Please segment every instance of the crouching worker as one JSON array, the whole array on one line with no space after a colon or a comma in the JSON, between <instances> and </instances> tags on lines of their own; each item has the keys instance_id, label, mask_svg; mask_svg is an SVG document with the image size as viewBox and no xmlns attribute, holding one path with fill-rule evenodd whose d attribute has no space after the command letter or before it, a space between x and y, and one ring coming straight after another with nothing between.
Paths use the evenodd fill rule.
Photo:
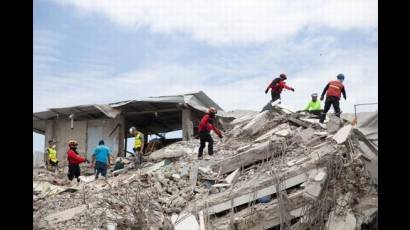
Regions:
<instances>
[{"instance_id":1,"label":"crouching worker","mask_svg":"<svg viewBox=\"0 0 410 230\"><path fill-rule=\"evenodd\" d=\"M220 130L214 126L214 119L217 112L216 108L210 107L207 114L203 116L199 125L198 129L200 141L199 153L198 154L198 159L202 159L203 154L203 150L205 147L207 141L208 143L208 153L210 156L213 155L213 140L210 134L211 129L212 130L220 137L218 138L222 138L222 134Z\"/></svg>"},{"instance_id":2,"label":"crouching worker","mask_svg":"<svg viewBox=\"0 0 410 230\"><path fill-rule=\"evenodd\" d=\"M80 182L80 178L79 177L81 174L79 164L83 163L84 162L90 162L84 157L83 157L77 152L77 148L78 144L76 140L70 140L68 143L69 149L67 153L67 157L69 165L67 166L69 167L68 174L68 178L71 182L74 178L76 178L78 183Z\"/></svg>"},{"instance_id":3,"label":"crouching worker","mask_svg":"<svg viewBox=\"0 0 410 230\"><path fill-rule=\"evenodd\" d=\"M309 102L307 106L304 110L305 111L317 116L320 116L322 111L321 106L321 104L319 100L318 99L318 95L319 94L315 93L311 95L312 100Z\"/></svg>"},{"instance_id":4,"label":"crouching worker","mask_svg":"<svg viewBox=\"0 0 410 230\"><path fill-rule=\"evenodd\" d=\"M109 168L110 162L110 157L111 151L108 146L106 146L103 140L101 140L98 146L94 149L92 159L92 165L94 166L95 172L95 179L98 179L100 173L106 180L107 169Z\"/></svg>"}]
</instances>

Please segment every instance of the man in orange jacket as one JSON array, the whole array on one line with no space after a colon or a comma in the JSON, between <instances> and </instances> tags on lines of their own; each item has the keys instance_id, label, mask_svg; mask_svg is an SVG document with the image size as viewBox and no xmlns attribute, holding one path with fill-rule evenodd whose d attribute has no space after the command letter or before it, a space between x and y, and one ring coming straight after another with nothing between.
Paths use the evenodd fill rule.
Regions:
<instances>
[{"instance_id":1,"label":"man in orange jacket","mask_svg":"<svg viewBox=\"0 0 410 230\"><path fill-rule=\"evenodd\" d=\"M217 112L216 108L210 107L207 114L203 116L199 125L198 129L200 140L200 146L198 155L198 159L202 159L203 154L203 150L206 144L207 141L208 143L208 153L210 156L213 155L213 140L210 134L211 129L212 130L220 137L218 138L222 138L222 134L220 130L213 125L214 121L215 115Z\"/></svg>"},{"instance_id":2,"label":"man in orange jacket","mask_svg":"<svg viewBox=\"0 0 410 230\"><path fill-rule=\"evenodd\" d=\"M345 78L343 74L338 74L337 76L337 80L330 81L326 86L323 91L320 100L323 101L325 93L326 93L326 98L324 107L324 111L321 114L320 119L320 123L324 124L323 123L326 117L326 115L332 105L334 107L335 113L337 117L340 117L341 112L339 103L341 95L343 94L344 99L346 100L346 95L345 88L343 84L344 78Z\"/></svg>"},{"instance_id":3,"label":"man in orange jacket","mask_svg":"<svg viewBox=\"0 0 410 230\"><path fill-rule=\"evenodd\" d=\"M268 86L265 91L265 94L267 94L270 88L271 90L271 92L272 102L276 101L276 100L281 98L280 95L283 89L284 88L290 90L294 92L294 88L290 87L291 86L286 85L285 81L287 78L286 74L282 73L281 75L280 73L280 77L274 79Z\"/></svg>"},{"instance_id":4,"label":"man in orange jacket","mask_svg":"<svg viewBox=\"0 0 410 230\"><path fill-rule=\"evenodd\" d=\"M67 153L67 157L69 165L68 177L71 182L75 176L76 180L77 178L77 182L80 182L79 176L81 175L79 164L80 164L84 162L90 163L89 162L86 158L81 156L77 151L77 148L78 144L76 140L72 140L68 141L69 149Z\"/></svg>"}]
</instances>

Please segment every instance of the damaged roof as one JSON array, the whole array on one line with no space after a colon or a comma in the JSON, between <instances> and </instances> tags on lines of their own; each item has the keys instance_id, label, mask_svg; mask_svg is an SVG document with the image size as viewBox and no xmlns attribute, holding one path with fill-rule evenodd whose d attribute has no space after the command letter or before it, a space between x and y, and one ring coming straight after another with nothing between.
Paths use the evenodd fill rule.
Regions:
<instances>
[{"instance_id":1,"label":"damaged roof","mask_svg":"<svg viewBox=\"0 0 410 230\"><path fill-rule=\"evenodd\" d=\"M33 130L42 134L45 130L45 121L57 118L64 118L68 119L71 114L74 114L76 120L102 119L107 118L116 118L121 112L126 116L149 114L159 112L168 113L168 116L179 111L184 107L190 108L202 112L206 112L210 106L218 109L218 116L225 117L226 115L221 107L217 104L202 91L179 95L151 97L99 105L97 104L72 106L71 107L55 108L51 108L46 111L33 113ZM180 113L171 118L178 120L180 116Z\"/></svg>"}]
</instances>

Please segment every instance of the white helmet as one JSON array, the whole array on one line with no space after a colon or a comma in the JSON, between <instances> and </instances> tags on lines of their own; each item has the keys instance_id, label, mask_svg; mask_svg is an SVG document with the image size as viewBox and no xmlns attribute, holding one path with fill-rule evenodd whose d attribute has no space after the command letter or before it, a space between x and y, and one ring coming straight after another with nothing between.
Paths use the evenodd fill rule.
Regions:
<instances>
[{"instance_id":1,"label":"white helmet","mask_svg":"<svg viewBox=\"0 0 410 230\"><path fill-rule=\"evenodd\" d=\"M136 132L136 128L134 126L130 128L129 131L130 134L134 134Z\"/></svg>"}]
</instances>

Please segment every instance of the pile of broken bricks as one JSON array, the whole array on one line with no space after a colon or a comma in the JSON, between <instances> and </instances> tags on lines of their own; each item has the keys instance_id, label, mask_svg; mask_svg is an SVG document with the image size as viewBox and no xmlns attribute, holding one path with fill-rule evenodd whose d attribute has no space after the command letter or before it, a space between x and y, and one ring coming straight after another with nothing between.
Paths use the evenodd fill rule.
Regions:
<instances>
[{"instance_id":1,"label":"pile of broken bricks","mask_svg":"<svg viewBox=\"0 0 410 230\"><path fill-rule=\"evenodd\" d=\"M180 230L189 229L207 230L221 229L268 229L278 226L289 229L361 229L377 221L377 188L370 172L366 167L366 162L373 160L372 154L376 154L354 127L346 121L330 115L325 128L319 125L318 120L303 114L299 114L284 106L274 105L270 110L266 110L254 116L240 117L230 122L224 122L224 142L215 142L214 148L215 154L208 159L197 160L199 140L181 141L167 146L152 153L140 169L134 171L128 163L123 171L110 174L107 181L102 179L94 180L92 176L84 177L81 184L75 189L67 190L51 188L49 193L38 193L33 201L33 224L39 229L172 229ZM48 183L58 187L68 187L52 183L49 179ZM35 177L33 183L38 183L39 177Z\"/></svg>"}]
</instances>

